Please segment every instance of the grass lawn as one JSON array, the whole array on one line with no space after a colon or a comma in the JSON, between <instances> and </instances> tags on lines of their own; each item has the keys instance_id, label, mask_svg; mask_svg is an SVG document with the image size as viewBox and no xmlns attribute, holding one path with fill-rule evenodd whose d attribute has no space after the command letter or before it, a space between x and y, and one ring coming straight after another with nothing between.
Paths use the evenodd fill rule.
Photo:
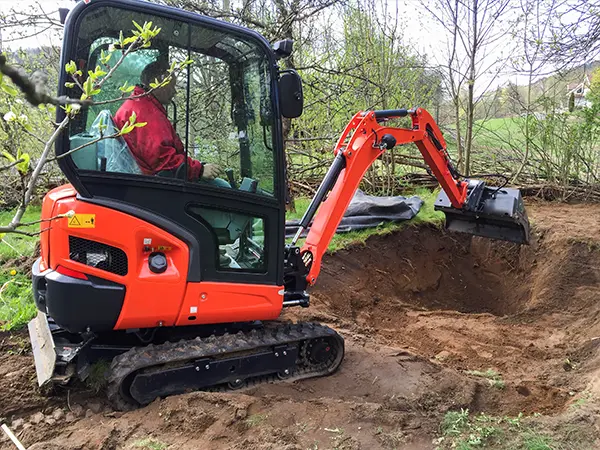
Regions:
<instances>
[{"instance_id":1,"label":"grass lawn","mask_svg":"<svg viewBox=\"0 0 600 450\"><path fill-rule=\"evenodd\" d=\"M511 117L509 118L496 118L483 121L476 121L474 125L474 143L479 146L491 148L505 148L518 147L524 145L525 137L524 138L525 121L525 117Z\"/></svg>"},{"instance_id":2,"label":"grass lawn","mask_svg":"<svg viewBox=\"0 0 600 450\"><path fill-rule=\"evenodd\" d=\"M14 234L6 234L0 242L0 330L18 329L25 325L35 315L36 311L32 296L31 279L17 267L13 267L11 262L18 258L25 256L33 256L38 237L32 237ZM22 221L26 223L39 220L41 212L41 206L32 206L26 212ZM8 224L14 215L14 210L10 211L0 211L0 225ZM35 232L39 230L39 224L24 227L23 230Z\"/></svg>"},{"instance_id":3,"label":"grass lawn","mask_svg":"<svg viewBox=\"0 0 600 450\"><path fill-rule=\"evenodd\" d=\"M0 242L0 264L10 259L22 256L29 256L33 255L38 238L14 234L7 234ZM27 209L22 220L25 223L39 220L41 213L41 206L32 206ZM15 214L13 209L8 211L0 211L0 225L7 225ZM36 224L21 228L25 231L37 232L40 228L40 224Z\"/></svg>"}]
</instances>

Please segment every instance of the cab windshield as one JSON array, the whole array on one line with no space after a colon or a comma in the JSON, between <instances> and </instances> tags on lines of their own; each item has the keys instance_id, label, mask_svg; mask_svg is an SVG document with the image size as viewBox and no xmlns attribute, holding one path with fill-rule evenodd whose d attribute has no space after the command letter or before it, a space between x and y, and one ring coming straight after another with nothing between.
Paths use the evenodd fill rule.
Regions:
<instances>
[{"instance_id":1,"label":"cab windshield","mask_svg":"<svg viewBox=\"0 0 600 450\"><path fill-rule=\"evenodd\" d=\"M113 73L93 100L99 104L82 111L70 125L68 148L59 149L61 153L118 132L133 110L146 124L128 135L99 141L73 153L71 157L78 171L102 172L112 177L142 177L159 181L169 178L177 182L192 184L203 183L222 189L238 189L273 198L276 191L276 165L273 141L274 124L271 91L271 69L268 57L259 43L212 28L110 6L93 7L82 17L77 34L74 59L83 76L74 84L69 84L66 94L75 97L82 95L78 84L83 84L89 71L100 70ZM121 32L129 37L135 24L150 22L161 29L148 48L138 49L125 56L122 50L111 51ZM149 80L160 79L160 70L151 69L158 66L167 68L187 60L193 62L173 75L173 95L160 97L149 85ZM204 169L212 164L219 170L215 177L207 179Z\"/></svg>"}]
</instances>

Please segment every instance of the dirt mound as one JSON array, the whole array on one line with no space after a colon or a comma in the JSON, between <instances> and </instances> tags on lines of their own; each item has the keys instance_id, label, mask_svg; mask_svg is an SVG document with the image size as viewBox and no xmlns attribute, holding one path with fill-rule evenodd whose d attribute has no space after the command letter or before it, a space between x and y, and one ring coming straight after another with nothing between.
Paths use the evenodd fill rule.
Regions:
<instances>
[{"instance_id":1,"label":"dirt mound","mask_svg":"<svg viewBox=\"0 0 600 450\"><path fill-rule=\"evenodd\" d=\"M322 321L339 330L346 340L347 355L339 371L328 377L289 383L266 384L231 393L194 393L158 400L144 409L123 413L110 410L100 395L75 390L47 399L37 394L32 359L26 348L26 334L0 334L0 416L6 418L21 439L33 449L101 449L144 448L285 449L328 448L353 449L430 449L444 413L463 408L496 416L538 413L548 415L548 428L565 435L555 423L570 419L569 427L594 429L597 407L579 406L600 393L600 206L539 205L529 209L536 235L530 247L453 234L425 226L404 229L388 236L373 237L365 243L326 257L309 309L286 309L284 318ZM6 439L0 435L0 448L12 448ZM598 448L589 442L569 448Z\"/></svg>"}]
</instances>

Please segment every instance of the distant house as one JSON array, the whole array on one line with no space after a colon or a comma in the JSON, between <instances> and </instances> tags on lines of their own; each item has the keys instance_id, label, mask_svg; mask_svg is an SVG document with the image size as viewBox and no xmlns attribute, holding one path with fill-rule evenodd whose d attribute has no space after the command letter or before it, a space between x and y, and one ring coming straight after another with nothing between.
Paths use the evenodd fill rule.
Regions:
<instances>
[{"instance_id":1,"label":"distant house","mask_svg":"<svg viewBox=\"0 0 600 450\"><path fill-rule=\"evenodd\" d=\"M567 85L567 103L572 94L574 96L575 104L575 108L586 108L591 106L591 102L585 98L590 90L591 83L588 75L586 73L582 82Z\"/></svg>"}]
</instances>

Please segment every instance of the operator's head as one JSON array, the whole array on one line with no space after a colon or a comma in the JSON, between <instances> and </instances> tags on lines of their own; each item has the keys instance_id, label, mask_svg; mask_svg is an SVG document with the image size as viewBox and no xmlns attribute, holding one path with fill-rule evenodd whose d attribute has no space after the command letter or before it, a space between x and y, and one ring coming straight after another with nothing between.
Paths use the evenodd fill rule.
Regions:
<instances>
[{"instance_id":1,"label":"operator's head","mask_svg":"<svg viewBox=\"0 0 600 450\"><path fill-rule=\"evenodd\" d=\"M141 82L148 90L151 83L157 80L160 82L168 76L168 67L159 61L155 61L147 65L143 70L140 77ZM152 91L152 93L161 104L166 105L170 103L175 95L176 91L176 76L172 74L170 82L166 85Z\"/></svg>"}]
</instances>

